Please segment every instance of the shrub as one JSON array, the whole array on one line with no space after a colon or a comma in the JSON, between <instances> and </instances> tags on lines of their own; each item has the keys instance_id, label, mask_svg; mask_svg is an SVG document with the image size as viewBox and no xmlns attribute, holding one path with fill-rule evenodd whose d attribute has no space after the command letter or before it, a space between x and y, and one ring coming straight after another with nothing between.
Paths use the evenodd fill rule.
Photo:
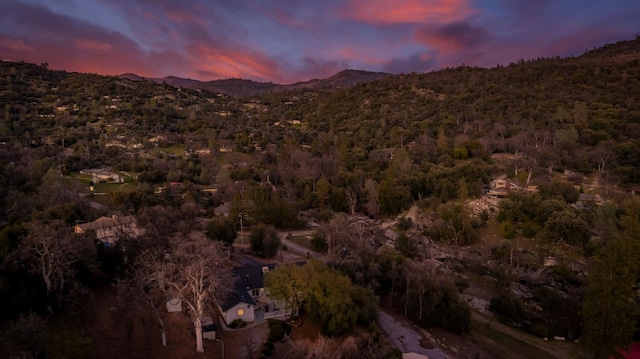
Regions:
<instances>
[{"instance_id":1,"label":"shrub","mask_svg":"<svg viewBox=\"0 0 640 359\"><path fill-rule=\"evenodd\" d=\"M275 347L275 346L274 342L270 341L266 341L268 342L265 342L264 347L265 348L269 349L273 351Z\"/></svg>"},{"instance_id":2,"label":"shrub","mask_svg":"<svg viewBox=\"0 0 640 359\"><path fill-rule=\"evenodd\" d=\"M521 302L511 294L502 293L497 297L493 298L490 303L489 309L496 314L499 320L508 324L517 324L521 322L530 320Z\"/></svg>"},{"instance_id":3,"label":"shrub","mask_svg":"<svg viewBox=\"0 0 640 359\"><path fill-rule=\"evenodd\" d=\"M259 224L252 229L249 241L250 241L252 251L262 258L269 258L274 256L281 244L281 240L277 232L274 227L269 225Z\"/></svg>"},{"instance_id":4,"label":"shrub","mask_svg":"<svg viewBox=\"0 0 640 359\"><path fill-rule=\"evenodd\" d=\"M408 230L409 229L413 226L413 222L411 218L407 217L402 217L400 218L399 218L396 226L399 230L404 231Z\"/></svg>"},{"instance_id":5,"label":"shrub","mask_svg":"<svg viewBox=\"0 0 640 359\"><path fill-rule=\"evenodd\" d=\"M327 251L328 245L326 239L321 235L317 233L315 233L312 237L311 241L311 245L314 250L314 251L323 253Z\"/></svg>"},{"instance_id":6,"label":"shrub","mask_svg":"<svg viewBox=\"0 0 640 359\"><path fill-rule=\"evenodd\" d=\"M469 282L463 279L455 282L455 285L460 293L464 292L465 290L469 288L470 285Z\"/></svg>"},{"instance_id":7,"label":"shrub","mask_svg":"<svg viewBox=\"0 0 640 359\"><path fill-rule=\"evenodd\" d=\"M248 323L241 319L236 319L229 324L229 327L233 329L237 329L246 327L247 324Z\"/></svg>"},{"instance_id":8,"label":"shrub","mask_svg":"<svg viewBox=\"0 0 640 359\"><path fill-rule=\"evenodd\" d=\"M504 238L509 239L514 239L516 235L516 229L514 225L509 221L506 221L501 224L500 228Z\"/></svg>"},{"instance_id":9,"label":"shrub","mask_svg":"<svg viewBox=\"0 0 640 359\"><path fill-rule=\"evenodd\" d=\"M268 319L269 330L268 341L271 342L282 341L286 335L287 335L291 332L292 328L290 324L276 319Z\"/></svg>"}]
</instances>

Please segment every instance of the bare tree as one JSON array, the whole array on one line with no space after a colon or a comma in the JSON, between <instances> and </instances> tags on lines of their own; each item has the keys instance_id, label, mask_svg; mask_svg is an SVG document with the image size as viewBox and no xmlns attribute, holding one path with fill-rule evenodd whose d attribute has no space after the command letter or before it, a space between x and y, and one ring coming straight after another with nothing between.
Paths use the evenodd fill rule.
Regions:
<instances>
[{"instance_id":1,"label":"bare tree","mask_svg":"<svg viewBox=\"0 0 640 359\"><path fill-rule=\"evenodd\" d=\"M430 263L408 260L410 261L405 262L406 268L405 275L406 277L407 285L411 285L411 290L418 296L419 316L419 320L422 320L423 312L424 296L429 287L429 277L427 273L430 269L433 275L435 269L430 267L434 265ZM405 316L407 316L405 308Z\"/></svg>"},{"instance_id":2,"label":"bare tree","mask_svg":"<svg viewBox=\"0 0 640 359\"><path fill-rule=\"evenodd\" d=\"M373 217L378 217L380 213L380 207L377 195L377 184L375 180L371 179L366 179L364 185L367 201L365 204L365 209L368 214Z\"/></svg>"},{"instance_id":3,"label":"bare tree","mask_svg":"<svg viewBox=\"0 0 640 359\"><path fill-rule=\"evenodd\" d=\"M7 329L3 334L2 344L6 346L3 351L10 354L9 358L36 358L44 356L47 346L47 322L37 314L32 312L22 314L15 321L8 323Z\"/></svg>"},{"instance_id":4,"label":"bare tree","mask_svg":"<svg viewBox=\"0 0 640 359\"><path fill-rule=\"evenodd\" d=\"M535 159L538 165L545 167L550 177L554 169L553 168L561 164L561 159L556 152L549 148L550 149L543 149L537 152Z\"/></svg>"},{"instance_id":5,"label":"bare tree","mask_svg":"<svg viewBox=\"0 0 640 359\"><path fill-rule=\"evenodd\" d=\"M172 252L167 255L165 278L165 283L168 289L174 291L179 298L187 305L189 314L194 325L196 338L196 350L204 353L202 334L202 326L201 322L208 305L225 297L232 285L232 277L231 264L221 243L208 240L202 233L193 232L186 238L173 238L174 243Z\"/></svg>"},{"instance_id":6,"label":"bare tree","mask_svg":"<svg viewBox=\"0 0 640 359\"><path fill-rule=\"evenodd\" d=\"M60 308L62 299L68 281L77 274L73 265L81 261L88 263L93 260L94 248L91 243L73 235L70 228L62 221L55 220L47 222L38 221L29 223L26 227L27 234L22 240L15 259L17 264L28 266L29 270L39 275L45 283L47 296L55 294L57 298L57 304Z\"/></svg>"},{"instance_id":7,"label":"bare tree","mask_svg":"<svg viewBox=\"0 0 640 359\"><path fill-rule=\"evenodd\" d=\"M165 286L165 275L166 267L165 252L157 248L144 250L138 258L130 277L117 283L118 293L126 302L141 302L154 316L157 320L163 346L167 346L166 329L161 308L165 303L165 299L167 294Z\"/></svg>"},{"instance_id":8,"label":"bare tree","mask_svg":"<svg viewBox=\"0 0 640 359\"><path fill-rule=\"evenodd\" d=\"M327 243L327 255L329 262L336 268L352 260L357 251L360 236L356 228L352 227L350 222L346 215L342 214L333 218L330 223L322 226L319 231L324 237Z\"/></svg>"},{"instance_id":9,"label":"bare tree","mask_svg":"<svg viewBox=\"0 0 640 359\"><path fill-rule=\"evenodd\" d=\"M519 172L520 171L518 170L526 168L528 163L527 159L522 156L518 155L517 155L511 160L511 164L514 169L514 175L517 179Z\"/></svg>"},{"instance_id":10,"label":"bare tree","mask_svg":"<svg viewBox=\"0 0 640 359\"><path fill-rule=\"evenodd\" d=\"M357 203L358 198L357 193L357 189L353 187L347 187L345 190L345 194L347 198L349 205L349 210L351 215L355 215L355 210Z\"/></svg>"},{"instance_id":11,"label":"bare tree","mask_svg":"<svg viewBox=\"0 0 640 359\"><path fill-rule=\"evenodd\" d=\"M254 335L254 330L250 329L246 329L241 332L241 340L245 350L246 350L246 358L252 358L254 353L258 347L258 343L259 344Z\"/></svg>"},{"instance_id":12,"label":"bare tree","mask_svg":"<svg viewBox=\"0 0 640 359\"><path fill-rule=\"evenodd\" d=\"M602 173L604 172L607 164L615 158L615 155L611 148L613 145L613 141L604 141L596 147L590 151L591 161L596 164L599 172Z\"/></svg>"}]
</instances>

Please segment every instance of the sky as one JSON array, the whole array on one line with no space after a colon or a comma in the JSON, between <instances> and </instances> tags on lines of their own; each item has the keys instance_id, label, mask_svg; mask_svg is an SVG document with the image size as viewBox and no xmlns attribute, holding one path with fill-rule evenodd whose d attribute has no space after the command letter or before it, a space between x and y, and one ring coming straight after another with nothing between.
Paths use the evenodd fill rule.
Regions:
<instances>
[{"instance_id":1,"label":"sky","mask_svg":"<svg viewBox=\"0 0 640 359\"><path fill-rule=\"evenodd\" d=\"M177 76L205 81L229 78L241 78L283 84L328 77L346 68L393 73L425 72L462 65L488 67L541 57L576 56L604 44L633 39L640 34L640 1L632 0L331 0L0 0L0 59L48 64L52 69L113 75L132 73L147 77Z\"/></svg>"}]
</instances>

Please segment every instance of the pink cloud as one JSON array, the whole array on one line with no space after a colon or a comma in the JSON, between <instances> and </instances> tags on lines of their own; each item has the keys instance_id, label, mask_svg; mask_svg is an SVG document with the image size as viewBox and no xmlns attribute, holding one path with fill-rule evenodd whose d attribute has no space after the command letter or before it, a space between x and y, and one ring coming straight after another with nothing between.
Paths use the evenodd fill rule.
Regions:
<instances>
[{"instance_id":1,"label":"pink cloud","mask_svg":"<svg viewBox=\"0 0 640 359\"><path fill-rule=\"evenodd\" d=\"M4 47L4 48L18 52L34 52L34 49L23 41L24 40L9 38L11 37L0 37L0 47Z\"/></svg>"},{"instance_id":2,"label":"pink cloud","mask_svg":"<svg viewBox=\"0 0 640 359\"><path fill-rule=\"evenodd\" d=\"M67 16L54 13L45 8L27 4L15 3L5 5L0 16L0 22L12 27L12 37L0 35L0 45L3 57L37 63L46 62L53 68L70 71L89 72L112 75L128 72L135 72L144 76L153 76L167 68L169 64L179 63L177 54L167 51L160 53L143 51L136 42L120 34L83 21L74 19Z\"/></svg>"},{"instance_id":3,"label":"pink cloud","mask_svg":"<svg viewBox=\"0 0 640 359\"><path fill-rule=\"evenodd\" d=\"M368 54L359 48L353 47L343 47L335 51L337 57L342 58L346 60L354 60L362 62L369 65L375 65L380 63L380 57L378 56Z\"/></svg>"},{"instance_id":4,"label":"pink cloud","mask_svg":"<svg viewBox=\"0 0 640 359\"><path fill-rule=\"evenodd\" d=\"M467 0L414 0L402 1L401 3L382 0L350 0L348 8L343 14L345 17L364 22L379 25L384 25L406 23L423 23L431 21L446 22L455 21L466 17L474 12Z\"/></svg>"},{"instance_id":5,"label":"pink cloud","mask_svg":"<svg viewBox=\"0 0 640 359\"><path fill-rule=\"evenodd\" d=\"M304 22L298 19L285 8L279 7L273 8L265 8L261 10L264 14L270 18L278 23L296 28L303 28L308 26Z\"/></svg>"},{"instance_id":6,"label":"pink cloud","mask_svg":"<svg viewBox=\"0 0 640 359\"><path fill-rule=\"evenodd\" d=\"M211 47L206 44L195 44L189 48L189 61L198 73L205 73L214 74L223 77L250 77L254 79L265 80L276 78L279 76L279 65L266 55L250 50L219 47Z\"/></svg>"},{"instance_id":7,"label":"pink cloud","mask_svg":"<svg viewBox=\"0 0 640 359\"><path fill-rule=\"evenodd\" d=\"M110 52L114 50L112 45L106 42L89 39L79 39L74 41L74 45L79 48L85 50L96 52Z\"/></svg>"},{"instance_id":8,"label":"pink cloud","mask_svg":"<svg viewBox=\"0 0 640 359\"><path fill-rule=\"evenodd\" d=\"M427 25L419 28L415 31L414 36L418 42L422 43L432 49L449 54L471 48L480 46L491 38L488 33L483 27L475 26L468 22L461 21L440 25Z\"/></svg>"},{"instance_id":9,"label":"pink cloud","mask_svg":"<svg viewBox=\"0 0 640 359\"><path fill-rule=\"evenodd\" d=\"M165 17L171 21L181 24L182 23L186 23L190 22L194 20L194 16L191 14L184 11L165 11Z\"/></svg>"}]
</instances>

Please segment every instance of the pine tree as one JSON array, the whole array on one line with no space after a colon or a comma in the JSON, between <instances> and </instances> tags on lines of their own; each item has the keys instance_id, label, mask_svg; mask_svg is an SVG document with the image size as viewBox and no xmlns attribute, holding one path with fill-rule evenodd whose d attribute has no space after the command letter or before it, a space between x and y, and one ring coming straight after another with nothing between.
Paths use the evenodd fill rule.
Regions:
<instances>
[{"instance_id":1,"label":"pine tree","mask_svg":"<svg viewBox=\"0 0 640 359\"><path fill-rule=\"evenodd\" d=\"M635 293L634 286L637 281L640 268L640 262L638 254L640 237L640 222L636 214L622 219L621 223L623 230L619 235L609 240L598 252L592 267L589 272L589 283L586 290L583 312L583 324L587 346L593 353L595 358L607 358L613 355L620 356L619 350L625 350L631 342L636 329L638 310L638 306L633 300Z\"/></svg>"}]
</instances>

